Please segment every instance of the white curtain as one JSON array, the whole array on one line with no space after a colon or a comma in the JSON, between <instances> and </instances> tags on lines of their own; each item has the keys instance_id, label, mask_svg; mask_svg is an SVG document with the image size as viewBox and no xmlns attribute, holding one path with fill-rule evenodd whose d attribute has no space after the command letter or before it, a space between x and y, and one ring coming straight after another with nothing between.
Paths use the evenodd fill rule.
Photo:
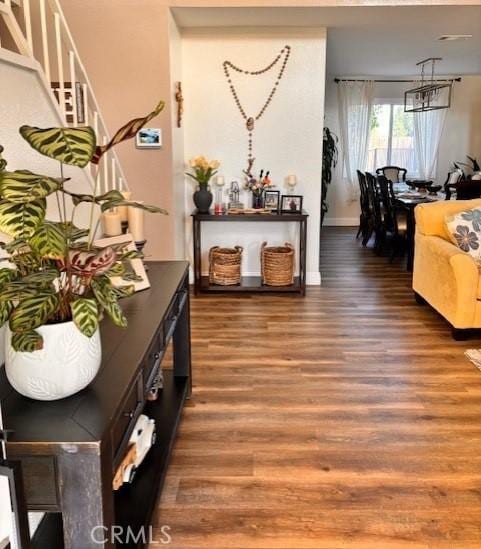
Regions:
<instances>
[{"instance_id":1,"label":"white curtain","mask_svg":"<svg viewBox=\"0 0 481 549\"><path fill-rule=\"evenodd\" d=\"M424 179L431 179L436 177L436 169L439 146L443 131L446 117L447 109L440 109L431 111L413 113L414 121L414 144L419 170L420 177Z\"/></svg>"},{"instance_id":2,"label":"white curtain","mask_svg":"<svg viewBox=\"0 0 481 549\"><path fill-rule=\"evenodd\" d=\"M374 97L375 83L371 81L339 81L338 86L338 99L341 143L342 147L344 164L351 190L350 194L352 201L356 199L359 193L359 185L356 170L365 171L367 163L371 114Z\"/></svg>"}]
</instances>

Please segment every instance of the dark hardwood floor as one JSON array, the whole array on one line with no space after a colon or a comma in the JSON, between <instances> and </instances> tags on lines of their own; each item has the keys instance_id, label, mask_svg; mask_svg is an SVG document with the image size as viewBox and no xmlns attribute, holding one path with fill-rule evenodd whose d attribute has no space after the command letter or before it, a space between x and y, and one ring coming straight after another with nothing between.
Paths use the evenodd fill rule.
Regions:
<instances>
[{"instance_id":1,"label":"dark hardwood floor","mask_svg":"<svg viewBox=\"0 0 481 549\"><path fill-rule=\"evenodd\" d=\"M284 549L307 548L481 548L481 373L462 354L467 347L481 347L480 338L465 342L452 341L448 325L432 309L415 304L410 287L410 276L399 262L391 265L354 239L355 229L324 229L322 237L322 288L308 288L307 297L262 295L204 296L192 299L193 328L194 397L185 412L163 496L154 521L158 541L162 524L170 526L173 548L280 548Z\"/></svg>"}]
</instances>

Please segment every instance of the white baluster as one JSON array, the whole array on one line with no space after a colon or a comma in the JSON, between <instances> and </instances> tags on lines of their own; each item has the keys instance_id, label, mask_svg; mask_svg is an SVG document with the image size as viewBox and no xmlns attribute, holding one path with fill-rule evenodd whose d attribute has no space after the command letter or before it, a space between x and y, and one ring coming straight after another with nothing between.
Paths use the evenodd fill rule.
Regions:
<instances>
[{"instance_id":1,"label":"white baluster","mask_svg":"<svg viewBox=\"0 0 481 549\"><path fill-rule=\"evenodd\" d=\"M111 173L112 189L116 189L116 160L114 156L112 154L111 165Z\"/></svg>"},{"instance_id":2,"label":"white baluster","mask_svg":"<svg viewBox=\"0 0 481 549\"><path fill-rule=\"evenodd\" d=\"M84 83L82 86L83 94L83 99L84 119L84 125L87 126L89 125L89 121L88 102L88 89L87 84Z\"/></svg>"},{"instance_id":3,"label":"white baluster","mask_svg":"<svg viewBox=\"0 0 481 549\"><path fill-rule=\"evenodd\" d=\"M108 153L106 153L103 160L103 177L104 175L103 181L104 183L102 192L107 192L109 189L109 183L108 174L109 170L108 165L108 157L109 157ZM108 139L105 135L103 138L103 145L107 145L108 141Z\"/></svg>"},{"instance_id":4,"label":"white baluster","mask_svg":"<svg viewBox=\"0 0 481 549\"><path fill-rule=\"evenodd\" d=\"M72 124L75 128L78 124L77 111L78 97L77 99L76 84L75 61L75 56L74 52L70 50L69 54L70 76L71 86L72 108L73 124Z\"/></svg>"},{"instance_id":5,"label":"white baluster","mask_svg":"<svg viewBox=\"0 0 481 549\"><path fill-rule=\"evenodd\" d=\"M67 117L66 106L66 95L63 60L63 56L61 34L60 17L58 13L54 13L55 33L55 37L57 58L59 87L58 90L59 104L66 124Z\"/></svg>"},{"instance_id":6,"label":"white baluster","mask_svg":"<svg viewBox=\"0 0 481 549\"><path fill-rule=\"evenodd\" d=\"M24 20L26 32L26 38L30 49L33 55L33 47L32 28L31 13L30 4L30 0L23 0L23 6Z\"/></svg>"},{"instance_id":7,"label":"white baluster","mask_svg":"<svg viewBox=\"0 0 481 549\"><path fill-rule=\"evenodd\" d=\"M40 0L40 6L41 28L42 41L44 69L46 78L49 83L51 82L50 61L49 56L48 35L48 31L46 17L45 0Z\"/></svg>"}]
</instances>

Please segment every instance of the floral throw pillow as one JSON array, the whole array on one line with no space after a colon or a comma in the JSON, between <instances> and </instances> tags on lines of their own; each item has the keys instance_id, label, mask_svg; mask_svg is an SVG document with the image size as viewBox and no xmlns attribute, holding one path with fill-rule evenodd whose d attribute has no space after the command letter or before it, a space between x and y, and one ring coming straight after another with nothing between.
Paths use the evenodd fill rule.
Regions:
<instances>
[{"instance_id":1,"label":"floral throw pillow","mask_svg":"<svg viewBox=\"0 0 481 549\"><path fill-rule=\"evenodd\" d=\"M481 208L475 208L477 209L467 210L451 216L447 216L445 220L448 233L453 241L459 248L473 257L477 263L481 265Z\"/></svg>"}]
</instances>

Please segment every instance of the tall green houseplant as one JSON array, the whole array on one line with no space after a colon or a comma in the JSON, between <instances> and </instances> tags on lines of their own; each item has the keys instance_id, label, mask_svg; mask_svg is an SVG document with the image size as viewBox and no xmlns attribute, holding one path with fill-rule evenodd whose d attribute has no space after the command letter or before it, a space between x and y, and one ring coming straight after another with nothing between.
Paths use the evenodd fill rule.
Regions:
<instances>
[{"instance_id":1,"label":"tall green houseplant","mask_svg":"<svg viewBox=\"0 0 481 549\"><path fill-rule=\"evenodd\" d=\"M327 194L328 187L332 180L332 172L338 161L338 147L337 149L338 137L333 133L332 133L328 127L324 127L323 134L323 144L322 167L322 186L321 193L322 191L321 206L321 227L323 223L325 215L328 211Z\"/></svg>"},{"instance_id":2,"label":"tall green houseplant","mask_svg":"<svg viewBox=\"0 0 481 549\"><path fill-rule=\"evenodd\" d=\"M3 149L0 145L0 231L12 237L10 242L0 244L8 255L0 262L0 326L8 322L11 333L11 345L15 351L31 352L43 348L43 337L36 329L44 325L72 321L85 336L90 337L97 331L100 318L106 313L117 326L126 326L126 321L118 302L119 298L133 294L133 286L114 287L110 276L127 276L124 270L124 259L141 256L138 252L126 251L123 246L98 248L94 243L99 221L95 215L96 207L102 212L123 205L158 213L167 213L162 208L126 200L118 190L112 190L103 194L98 193L99 163L103 155L118 143L131 138L149 121L162 111L165 103L161 102L148 116L132 120L118 130L107 145L97 145L95 131L90 127L67 128L63 127L42 129L28 126L20 127L20 134L37 152L59 162L59 177L44 176L25 170L7 171L7 161L2 158ZM76 194L71 181L63 175L65 164L85 168L90 162L96 166L97 176L93 194ZM76 208L84 202L90 205L90 221L88 229L75 226ZM55 195L58 212L58 220L46 220L47 197ZM67 210L67 199L72 201L72 210Z\"/></svg>"}]
</instances>

